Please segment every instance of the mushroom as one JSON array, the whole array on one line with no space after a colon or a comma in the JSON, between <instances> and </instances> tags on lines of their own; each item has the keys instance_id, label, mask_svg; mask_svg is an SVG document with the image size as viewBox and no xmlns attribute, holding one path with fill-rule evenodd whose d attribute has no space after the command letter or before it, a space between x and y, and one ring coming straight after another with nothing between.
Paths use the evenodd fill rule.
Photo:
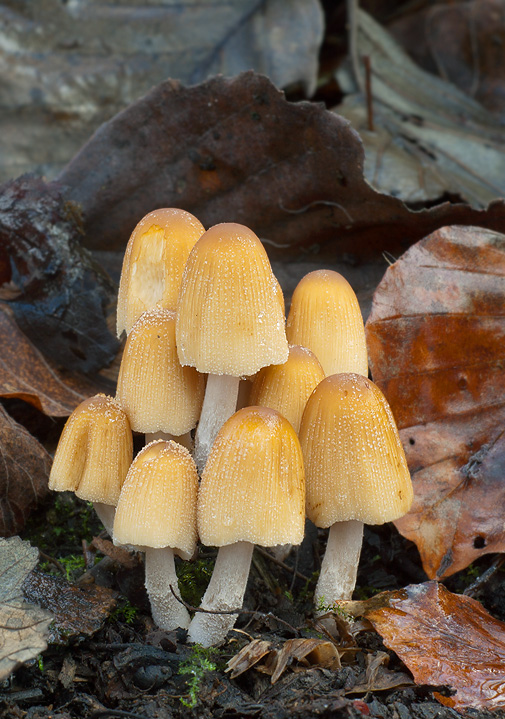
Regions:
<instances>
[{"instance_id":1,"label":"mushroom","mask_svg":"<svg viewBox=\"0 0 505 719\"><path fill-rule=\"evenodd\" d=\"M191 213L175 208L160 208L149 213L137 224L128 242L123 261L117 305L117 333L119 337L125 329L128 334L136 321L142 313L158 304L164 308L175 310L184 266L191 250L197 240L204 232L204 226Z\"/></svg>"},{"instance_id":2,"label":"mushroom","mask_svg":"<svg viewBox=\"0 0 505 719\"><path fill-rule=\"evenodd\" d=\"M413 490L404 452L390 407L380 390L373 382L358 374L344 373L326 377L314 391L308 401L303 415L299 435L305 463L307 495L307 516L318 527L330 529L327 545L315 594L316 606L323 600L328 607L340 599L350 599L355 585L363 533L363 524L381 524L401 517L409 510L413 497Z\"/></svg>"},{"instance_id":3,"label":"mushroom","mask_svg":"<svg viewBox=\"0 0 505 719\"><path fill-rule=\"evenodd\" d=\"M238 411L223 425L216 438L204 470L199 491L197 513L199 534L202 544L219 547L216 563L200 609L227 611L242 607L254 544L270 547L285 543L298 544L303 540L304 526L304 502L305 492L302 454L297 436L291 424L275 410L262 407L247 407ZM211 614L199 612L192 619L188 633L189 640L207 646L221 642L235 623L236 616L232 614Z\"/></svg>"},{"instance_id":4,"label":"mushroom","mask_svg":"<svg viewBox=\"0 0 505 719\"><path fill-rule=\"evenodd\" d=\"M192 367L182 367L179 362L175 341L175 313L158 306L143 313L136 322L126 340L118 377L116 397L128 415L133 431L145 433L147 442L155 438L172 439L189 448L191 443L190 431L195 427L199 417L205 389L205 378Z\"/></svg>"},{"instance_id":5,"label":"mushroom","mask_svg":"<svg viewBox=\"0 0 505 719\"><path fill-rule=\"evenodd\" d=\"M317 358L309 349L296 345L290 345L288 358L287 362L281 365L272 365L262 368L256 375L253 380L249 396L249 404L269 407L276 410L290 421L296 432L298 432L303 411L310 394L325 376L324 372Z\"/></svg>"},{"instance_id":6,"label":"mushroom","mask_svg":"<svg viewBox=\"0 0 505 719\"><path fill-rule=\"evenodd\" d=\"M128 417L117 402L111 397L101 394L85 400L72 412L63 429L55 454L49 478L49 489L56 491L74 491L79 498L92 502L95 510L108 532L111 536L115 509L123 483L132 460L133 452L132 434Z\"/></svg>"},{"instance_id":7,"label":"mushroom","mask_svg":"<svg viewBox=\"0 0 505 719\"><path fill-rule=\"evenodd\" d=\"M145 552L145 585L150 601L153 619L160 628L170 630L180 627L187 628L190 617L185 607L176 598L169 587L178 588L174 559L174 552L184 559L190 559L195 552L197 536L196 527L196 505L198 478L194 462L187 449L173 441L155 440L143 448L136 457L129 470L120 495L116 511L113 534L115 543L127 544Z\"/></svg>"},{"instance_id":8,"label":"mushroom","mask_svg":"<svg viewBox=\"0 0 505 719\"><path fill-rule=\"evenodd\" d=\"M340 273L331 270L321 269L309 273L301 279L294 291L286 324L287 337L290 344L298 344L308 348L315 354L322 366L326 376L343 372L355 372L367 377L368 373L367 351L363 319L357 298L350 284Z\"/></svg>"},{"instance_id":9,"label":"mushroom","mask_svg":"<svg viewBox=\"0 0 505 719\"><path fill-rule=\"evenodd\" d=\"M216 434L223 424L236 410L240 377L255 374L262 366L284 363L288 357L288 347L285 331L284 304L280 287L272 271L266 251L257 236L248 228L234 223L222 223L211 228L201 236L191 251L184 271L177 309L176 330L176 342L181 364L193 366L201 373L208 373L207 385L200 419L195 436L195 457L199 470L203 468Z\"/></svg>"}]
</instances>

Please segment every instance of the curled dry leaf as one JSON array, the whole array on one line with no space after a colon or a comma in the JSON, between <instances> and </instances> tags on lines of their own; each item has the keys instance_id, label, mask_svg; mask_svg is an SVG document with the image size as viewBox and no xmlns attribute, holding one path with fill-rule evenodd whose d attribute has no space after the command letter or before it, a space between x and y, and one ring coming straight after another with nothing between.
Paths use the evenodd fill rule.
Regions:
<instances>
[{"instance_id":1,"label":"curled dry leaf","mask_svg":"<svg viewBox=\"0 0 505 719\"><path fill-rule=\"evenodd\" d=\"M30 513L46 495L48 491L48 478L51 465L51 457L40 443L23 427L14 421L0 405L0 536L11 536L22 529Z\"/></svg>"},{"instance_id":2,"label":"curled dry leaf","mask_svg":"<svg viewBox=\"0 0 505 719\"><path fill-rule=\"evenodd\" d=\"M411 511L395 523L401 533L417 544L425 570L430 578L447 576L465 567L482 554L505 551L505 488L502 480L505 457L505 236L474 228L455 227L442 229L418 243L389 268L376 291L366 329L372 375L387 397L397 421L414 483L415 497Z\"/></svg>"},{"instance_id":3,"label":"curled dry leaf","mask_svg":"<svg viewBox=\"0 0 505 719\"><path fill-rule=\"evenodd\" d=\"M32 344L18 327L9 308L5 305L0 304L0 346L2 350L0 357L0 397L18 398L30 403L46 414L52 416L68 416L78 404L88 397L104 390L103 386L83 376L58 371L50 363Z\"/></svg>"},{"instance_id":4,"label":"curled dry leaf","mask_svg":"<svg viewBox=\"0 0 505 719\"><path fill-rule=\"evenodd\" d=\"M444 224L477 224L505 228L505 204L498 200L483 212L460 205L444 205L412 214L400 200L375 192L363 178L363 150L360 139L344 119L312 102L289 103L267 78L248 71L233 78L217 77L199 85L185 88L175 81L164 82L101 127L57 178L65 197L81 207L87 246L99 249L122 248L140 217L157 207L176 206L194 213L205 226L232 221L248 225L264 240L272 255L285 256L305 251L330 250L332 258L347 252L362 259L387 251L396 252Z\"/></svg>"},{"instance_id":5,"label":"curled dry leaf","mask_svg":"<svg viewBox=\"0 0 505 719\"><path fill-rule=\"evenodd\" d=\"M402 590L384 593L375 597L369 602L362 602L360 610L382 637L386 646L394 651L401 658L413 675L416 683L433 686L448 685L457 691L452 697L435 694L441 703L459 709L471 707L491 709L505 708L505 624L495 619L485 611L480 603L468 597L451 593L435 580L418 585L411 585Z\"/></svg>"},{"instance_id":6,"label":"curled dry leaf","mask_svg":"<svg viewBox=\"0 0 505 719\"><path fill-rule=\"evenodd\" d=\"M42 608L52 612L54 619L50 627L49 642L64 644L78 635L92 636L103 624L116 604L116 593L105 587L94 585L87 585L83 587L69 584L64 578L57 577L35 570L27 578L23 587L25 597Z\"/></svg>"},{"instance_id":7,"label":"curled dry leaf","mask_svg":"<svg viewBox=\"0 0 505 719\"><path fill-rule=\"evenodd\" d=\"M48 626L52 617L49 612L27 603L23 598L22 586L27 576L38 562L38 550L16 536L9 539L0 538L0 680L4 679L21 664L33 658L46 649L47 643Z\"/></svg>"}]
</instances>

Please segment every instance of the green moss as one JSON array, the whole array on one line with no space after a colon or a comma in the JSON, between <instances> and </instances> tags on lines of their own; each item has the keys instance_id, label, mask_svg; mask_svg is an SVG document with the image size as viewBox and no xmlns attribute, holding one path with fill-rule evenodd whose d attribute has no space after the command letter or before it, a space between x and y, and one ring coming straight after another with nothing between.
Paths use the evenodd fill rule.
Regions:
<instances>
[{"instance_id":1,"label":"green moss","mask_svg":"<svg viewBox=\"0 0 505 719\"><path fill-rule=\"evenodd\" d=\"M176 568L181 596L184 601L193 607L198 607L208 584L211 576L214 565L214 560L210 559L200 559L193 562L178 563Z\"/></svg>"},{"instance_id":2,"label":"green moss","mask_svg":"<svg viewBox=\"0 0 505 719\"><path fill-rule=\"evenodd\" d=\"M213 647L205 648L200 645L195 645L192 649L190 656L180 665L178 673L181 675L189 675L186 684L188 691L187 696L180 699L181 703L188 708L194 708L198 702L198 698L202 682L206 674L217 670L218 668L216 661L219 655L219 651Z\"/></svg>"}]
</instances>

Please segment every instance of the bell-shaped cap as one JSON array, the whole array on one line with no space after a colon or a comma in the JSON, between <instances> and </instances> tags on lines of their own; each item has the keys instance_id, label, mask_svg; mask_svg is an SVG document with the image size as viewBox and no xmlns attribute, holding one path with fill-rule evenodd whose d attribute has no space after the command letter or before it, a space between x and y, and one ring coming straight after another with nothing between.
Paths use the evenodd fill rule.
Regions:
<instances>
[{"instance_id":1,"label":"bell-shaped cap","mask_svg":"<svg viewBox=\"0 0 505 719\"><path fill-rule=\"evenodd\" d=\"M367 352L363 319L357 298L351 286L343 276L335 271L322 269L310 272L301 279L294 291L286 324L287 337L290 344L298 344L308 348L316 355L324 370L326 376L344 372L352 372L368 376Z\"/></svg>"},{"instance_id":2,"label":"bell-shaped cap","mask_svg":"<svg viewBox=\"0 0 505 719\"><path fill-rule=\"evenodd\" d=\"M201 542L209 546L225 546L242 540L264 546L274 546L280 544L299 544L304 537L305 490L302 454L297 436L291 424L275 410L263 407L246 407L235 413L223 426L217 436L204 469L198 497L198 525Z\"/></svg>"},{"instance_id":3,"label":"bell-shaped cap","mask_svg":"<svg viewBox=\"0 0 505 719\"><path fill-rule=\"evenodd\" d=\"M133 450L132 433L127 415L114 399L103 394L99 394L82 402L74 411L66 422L57 447L49 479L49 488L56 491L74 491L79 498L89 501L116 506L121 488L132 460Z\"/></svg>"},{"instance_id":4,"label":"bell-shaped cap","mask_svg":"<svg viewBox=\"0 0 505 719\"><path fill-rule=\"evenodd\" d=\"M198 240L190 254L184 271L177 311L177 345L181 364L195 366L201 373L224 374L238 377L255 374L264 365L285 363L289 354L285 331L285 320L279 285L272 271L266 251L257 236L249 228L233 223L222 223L211 228Z\"/></svg>"},{"instance_id":5,"label":"bell-shaped cap","mask_svg":"<svg viewBox=\"0 0 505 719\"><path fill-rule=\"evenodd\" d=\"M190 252L197 240L204 232L204 226L190 213L176 208L160 208L149 213L137 224L128 242L124 257L117 303L117 333L119 337L125 329L128 334L136 321L142 313L158 304L175 311L184 267Z\"/></svg>"},{"instance_id":6,"label":"bell-shaped cap","mask_svg":"<svg viewBox=\"0 0 505 719\"><path fill-rule=\"evenodd\" d=\"M159 306L142 314L127 337L119 371L116 397L128 415L133 430L144 433L162 432L176 436L183 435L195 427L200 414L205 388L205 378L192 367L182 367L179 361L175 340L175 313Z\"/></svg>"},{"instance_id":7,"label":"bell-shaped cap","mask_svg":"<svg viewBox=\"0 0 505 719\"><path fill-rule=\"evenodd\" d=\"M249 404L269 407L276 410L290 421L296 432L298 432L303 411L307 401L312 392L325 376L324 372L315 355L309 349L296 345L289 345L289 356L287 362L281 365L272 365L263 368L255 375L249 394Z\"/></svg>"},{"instance_id":8,"label":"bell-shaped cap","mask_svg":"<svg viewBox=\"0 0 505 719\"><path fill-rule=\"evenodd\" d=\"M411 480L404 452L391 410L383 394L375 384L357 373L342 373L325 378L314 391L307 403L302 419L299 435L304 457L307 488L307 517L319 527L328 527L337 522L355 519L368 524L380 524L400 518L409 510L413 497Z\"/></svg>"},{"instance_id":9,"label":"bell-shaped cap","mask_svg":"<svg viewBox=\"0 0 505 719\"><path fill-rule=\"evenodd\" d=\"M145 446L136 457L129 470L116 509L113 533L114 543L156 548L170 547L184 559L190 559L194 554L197 539L196 524L196 506L198 486L198 477L195 463L187 449L173 441L157 440Z\"/></svg>"}]
</instances>

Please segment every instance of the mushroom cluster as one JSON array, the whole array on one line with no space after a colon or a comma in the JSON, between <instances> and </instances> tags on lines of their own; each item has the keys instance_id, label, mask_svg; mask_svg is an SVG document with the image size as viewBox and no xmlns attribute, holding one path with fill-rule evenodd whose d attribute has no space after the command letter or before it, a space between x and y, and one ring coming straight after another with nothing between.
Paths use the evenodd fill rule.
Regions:
<instances>
[{"instance_id":1,"label":"mushroom cluster","mask_svg":"<svg viewBox=\"0 0 505 719\"><path fill-rule=\"evenodd\" d=\"M355 294L347 281L335 271L322 270L306 274L295 290L286 322L283 294L262 244L252 230L235 223L221 223L206 230L192 214L173 207L151 212L139 222L128 243L123 262L117 312L117 336L127 333L115 398L99 395L82 403L68 419L54 458L49 488L72 491L93 502L113 541L145 552L146 581L154 622L164 629L187 628L189 640L207 646L221 642L235 622L233 611L242 606L254 544L270 547L302 543L305 517L330 531L315 598L316 605L350 597L355 584L364 523L378 524L395 519L407 512L412 501L412 485L393 416L380 390L369 380L363 320ZM190 562L199 539L204 545L219 547L214 571L199 611L192 618L179 600L173 553ZM133 459L132 432L145 434L145 447Z\"/></svg>"}]
</instances>

